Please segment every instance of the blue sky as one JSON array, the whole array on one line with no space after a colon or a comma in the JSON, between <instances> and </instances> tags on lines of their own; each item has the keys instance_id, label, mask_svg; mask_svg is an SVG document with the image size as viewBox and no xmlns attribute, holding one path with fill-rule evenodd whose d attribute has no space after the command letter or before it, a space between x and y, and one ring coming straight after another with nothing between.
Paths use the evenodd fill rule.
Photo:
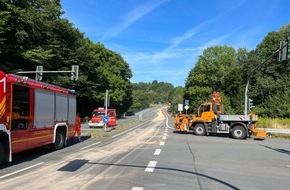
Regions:
<instances>
[{"instance_id":1,"label":"blue sky","mask_svg":"<svg viewBox=\"0 0 290 190\"><path fill-rule=\"evenodd\" d=\"M159 82L168 82L175 86L184 86L187 77L191 69L193 69L199 55L208 47L218 45L227 45L237 48L242 47L250 50L255 48L264 38L270 31L277 31L283 26L290 22L290 0L62 0L62 5L65 12L64 17L68 19L82 32L95 43L99 42L105 45L105 47L120 54L129 65L133 74L131 81L135 83L140 82L151 82L156 79Z\"/></svg>"}]
</instances>

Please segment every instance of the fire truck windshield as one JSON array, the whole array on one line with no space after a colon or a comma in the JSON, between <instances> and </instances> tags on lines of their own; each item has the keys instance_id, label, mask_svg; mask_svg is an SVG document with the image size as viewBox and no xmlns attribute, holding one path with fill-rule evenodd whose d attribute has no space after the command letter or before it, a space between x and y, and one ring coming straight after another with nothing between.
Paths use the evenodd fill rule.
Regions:
<instances>
[{"instance_id":1,"label":"fire truck windshield","mask_svg":"<svg viewBox=\"0 0 290 190\"><path fill-rule=\"evenodd\" d=\"M104 116L105 114L105 112L93 112L93 116Z\"/></svg>"}]
</instances>

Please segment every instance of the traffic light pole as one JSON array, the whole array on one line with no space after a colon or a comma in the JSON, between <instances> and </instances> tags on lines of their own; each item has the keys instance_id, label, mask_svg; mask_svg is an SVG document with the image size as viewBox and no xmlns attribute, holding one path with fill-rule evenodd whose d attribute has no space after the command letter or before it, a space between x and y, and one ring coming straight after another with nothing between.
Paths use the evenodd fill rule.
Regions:
<instances>
[{"instance_id":1,"label":"traffic light pole","mask_svg":"<svg viewBox=\"0 0 290 190\"><path fill-rule=\"evenodd\" d=\"M245 90L245 94L244 107L244 114L247 115L248 109L248 87L249 85L250 77L248 74L247 81Z\"/></svg>"},{"instance_id":2,"label":"traffic light pole","mask_svg":"<svg viewBox=\"0 0 290 190\"><path fill-rule=\"evenodd\" d=\"M248 90L250 79L256 69L260 68L262 66L269 60L278 54L281 50L287 46L290 42L288 41L289 42L285 43L278 49L267 58L251 70L248 75L246 83L245 94L244 110L244 114L247 115L248 111Z\"/></svg>"},{"instance_id":3,"label":"traffic light pole","mask_svg":"<svg viewBox=\"0 0 290 190\"><path fill-rule=\"evenodd\" d=\"M107 117L108 103L108 90L106 90L105 97L105 116ZM107 123L108 122L105 122L104 129L106 132Z\"/></svg>"}]
</instances>

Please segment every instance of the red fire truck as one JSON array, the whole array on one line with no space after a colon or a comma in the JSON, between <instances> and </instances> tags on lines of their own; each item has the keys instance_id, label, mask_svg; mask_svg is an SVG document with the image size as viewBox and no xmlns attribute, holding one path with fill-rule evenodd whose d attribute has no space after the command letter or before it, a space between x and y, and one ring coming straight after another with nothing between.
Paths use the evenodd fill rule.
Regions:
<instances>
[{"instance_id":1,"label":"red fire truck","mask_svg":"<svg viewBox=\"0 0 290 190\"><path fill-rule=\"evenodd\" d=\"M27 77L18 76L13 74L6 74L0 70L0 164L4 161L12 161L12 154L29 149L46 145L50 145L55 150L63 148L66 144L67 140L73 138L75 133L76 113L76 94L74 91L27 78Z\"/></svg>"},{"instance_id":2,"label":"red fire truck","mask_svg":"<svg viewBox=\"0 0 290 190\"><path fill-rule=\"evenodd\" d=\"M89 127L104 127L105 123L103 122L103 118L106 114L105 113L105 109L103 108L97 108L99 109L94 109L91 117L89 121ZM108 125L109 127L113 127L116 126L116 109L107 109Z\"/></svg>"}]
</instances>

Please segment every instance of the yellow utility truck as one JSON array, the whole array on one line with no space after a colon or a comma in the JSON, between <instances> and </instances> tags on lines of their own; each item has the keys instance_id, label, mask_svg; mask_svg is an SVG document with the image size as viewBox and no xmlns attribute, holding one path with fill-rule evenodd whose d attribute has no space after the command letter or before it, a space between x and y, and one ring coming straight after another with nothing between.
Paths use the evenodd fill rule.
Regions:
<instances>
[{"instance_id":1,"label":"yellow utility truck","mask_svg":"<svg viewBox=\"0 0 290 190\"><path fill-rule=\"evenodd\" d=\"M258 116L254 114L246 115L225 115L223 112L223 106L219 97L218 92L214 92L212 96L212 101L203 103L199 106L197 116L191 116L188 114L180 114L175 117L174 126L175 130L180 131L187 131L192 130L193 134L201 136L205 135L214 134L230 134L233 138L238 139L245 139L253 135L254 139L258 139L262 140L266 138L266 132L262 130L257 129Z\"/></svg>"}]
</instances>

